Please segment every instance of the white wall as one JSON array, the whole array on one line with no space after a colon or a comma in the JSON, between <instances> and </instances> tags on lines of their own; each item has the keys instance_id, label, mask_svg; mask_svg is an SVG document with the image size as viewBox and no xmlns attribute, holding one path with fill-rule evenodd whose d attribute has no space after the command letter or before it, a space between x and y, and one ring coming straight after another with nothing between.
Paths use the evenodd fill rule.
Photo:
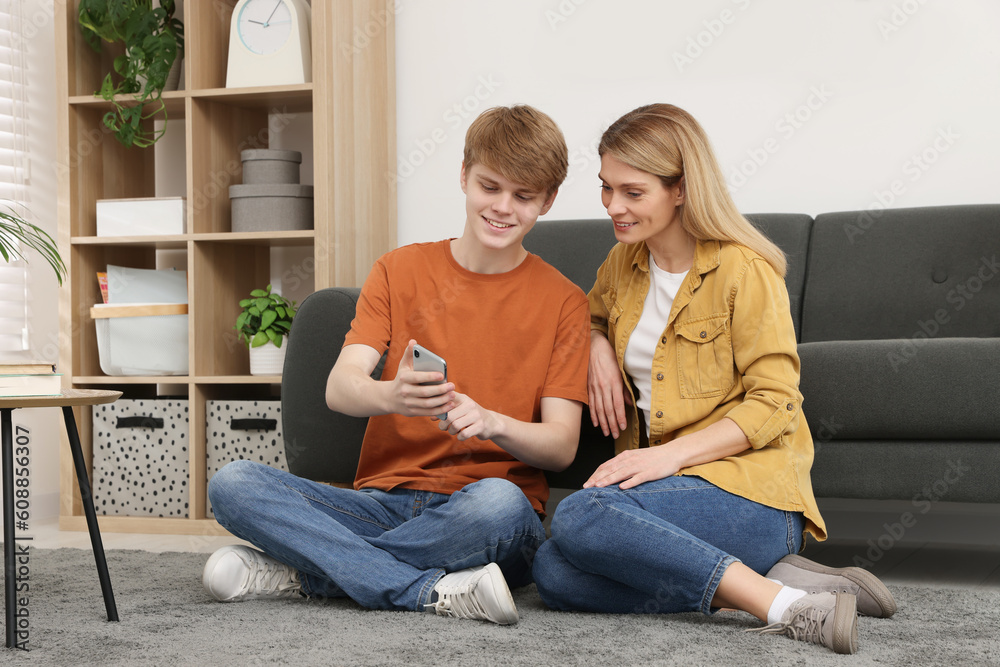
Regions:
<instances>
[{"instance_id":1,"label":"white wall","mask_svg":"<svg viewBox=\"0 0 1000 667\"><path fill-rule=\"evenodd\" d=\"M528 102L551 115L563 129L570 151L570 175L547 219L605 216L598 194L596 141L610 122L643 103L670 102L690 111L707 130L740 209L745 212L800 212L810 214L881 206L902 207L999 201L995 179L1000 172L1000 50L996 49L1000 4L994 0L767 0L504 0L396 0L399 244L459 235L464 221L463 196L457 184L465 131L474 116L489 106Z\"/></svg>"}]
</instances>

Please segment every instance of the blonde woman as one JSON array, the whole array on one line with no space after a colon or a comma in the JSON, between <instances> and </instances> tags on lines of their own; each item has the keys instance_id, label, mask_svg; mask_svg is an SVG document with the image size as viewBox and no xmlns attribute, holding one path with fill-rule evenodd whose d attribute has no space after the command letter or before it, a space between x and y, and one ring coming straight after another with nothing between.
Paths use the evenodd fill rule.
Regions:
<instances>
[{"instance_id":1,"label":"blonde woman","mask_svg":"<svg viewBox=\"0 0 1000 667\"><path fill-rule=\"evenodd\" d=\"M559 505L552 520L552 536L537 553L533 571L542 599L554 609L633 613L667 613L737 608L767 623L763 630L823 645L839 653L854 653L857 647L856 611L885 618L896 610L891 594L874 576L858 568L829 569L797 556L806 532L823 541L827 534L810 486L813 442L802 411L796 343L783 277L786 265L782 251L747 222L732 202L704 130L687 112L665 103L637 108L611 125L600 142L602 198L619 241L600 268L590 295L592 338L588 385L592 422L616 438L617 455L597 468L586 484Z\"/></svg>"}]
</instances>

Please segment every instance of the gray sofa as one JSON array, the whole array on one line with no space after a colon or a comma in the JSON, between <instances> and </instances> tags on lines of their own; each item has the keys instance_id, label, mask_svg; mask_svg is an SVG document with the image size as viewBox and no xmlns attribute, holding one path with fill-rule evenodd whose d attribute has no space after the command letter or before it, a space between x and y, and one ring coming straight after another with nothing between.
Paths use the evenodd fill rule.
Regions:
<instances>
[{"instance_id":1,"label":"gray sofa","mask_svg":"<svg viewBox=\"0 0 1000 667\"><path fill-rule=\"evenodd\" d=\"M917 508L937 500L1000 503L1000 205L972 205L806 215L764 214L747 217L784 250L790 263L786 280L799 346L803 408L817 446L812 482L817 497L911 500ZM288 465L293 473L316 480L345 484L353 481L366 420L336 414L325 407L324 385L354 314L358 288L329 288L310 295L301 305L290 335L282 385L282 407ZM541 220L526 239L525 247L552 263L586 292L592 287L597 268L615 241L609 220L554 221ZM551 487L577 489L595 467L613 454L613 442L591 426L586 410L577 461L566 471L548 474Z\"/></svg>"}]
</instances>

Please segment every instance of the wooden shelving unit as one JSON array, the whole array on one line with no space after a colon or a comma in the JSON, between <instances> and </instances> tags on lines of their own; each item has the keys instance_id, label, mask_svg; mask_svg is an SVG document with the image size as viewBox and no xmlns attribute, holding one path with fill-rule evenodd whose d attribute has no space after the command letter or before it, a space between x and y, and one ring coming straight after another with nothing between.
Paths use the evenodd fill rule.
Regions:
<instances>
[{"instance_id":1,"label":"wooden shelving unit","mask_svg":"<svg viewBox=\"0 0 1000 667\"><path fill-rule=\"evenodd\" d=\"M392 0L313 1L311 36L313 83L229 90L225 87L230 21L236 0L182 0L186 42L184 90L164 93L169 120L183 122L183 132L174 133L173 122L161 142L184 141L188 233L158 237L96 237L96 200L156 196L154 149L123 148L103 126L102 117L111 106L93 96L116 54L95 54L84 41L77 24L78 0L71 0L56 9L58 135L59 247L69 267L69 279L60 294L61 366L66 386L117 388L128 398L154 398L159 383L183 388L189 401L190 513L187 519L107 516L99 519L103 531L222 535L225 531L212 519L205 518L206 469L205 402L217 399L277 398L281 377L250 377L247 350L233 343L238 300L269 281L272 248L311 248L315 289L336 285L360 285L377 256L396 246L396 203L387 175L395 172L394 4ZM110 377L101 373L95 326L88 309L102 300L95 275L109 264L155 269L158 250L185 251L188 271L190 376L180 377ZM267 146L269 117L275 113L312 113L315 226L311 231L232 233L227 184L240 183L240 149ZM60 528L74 530L86 529L68 446L62 447ZM77 415L85 455L90 459L92 421L88 410ZM365 49L352 47L357 29L368 31ZM381 30L370 36L373 18Z\"/></svg>"}]
</instances>

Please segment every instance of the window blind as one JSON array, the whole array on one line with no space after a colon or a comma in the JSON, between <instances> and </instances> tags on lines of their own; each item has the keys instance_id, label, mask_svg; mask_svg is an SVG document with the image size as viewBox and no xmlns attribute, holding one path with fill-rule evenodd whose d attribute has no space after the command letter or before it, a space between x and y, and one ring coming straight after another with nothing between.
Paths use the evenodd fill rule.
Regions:
<instances>
[{"instance_id":1,"label":"window blind","mask_svg":"<svg viewBox=\"0 0 1000 667\"><path fill-rule=\"evenodd\" d=\"M26 207L27 158L26 149L26 86L25 45L21 37L22 0L0 0L0 204L6 212L12 212L34 223ZM26 350L28 346L27 318L28 314L27 271L23 260L4 263L0 256L0 352Z\"/></svg>"}]
</instances>

